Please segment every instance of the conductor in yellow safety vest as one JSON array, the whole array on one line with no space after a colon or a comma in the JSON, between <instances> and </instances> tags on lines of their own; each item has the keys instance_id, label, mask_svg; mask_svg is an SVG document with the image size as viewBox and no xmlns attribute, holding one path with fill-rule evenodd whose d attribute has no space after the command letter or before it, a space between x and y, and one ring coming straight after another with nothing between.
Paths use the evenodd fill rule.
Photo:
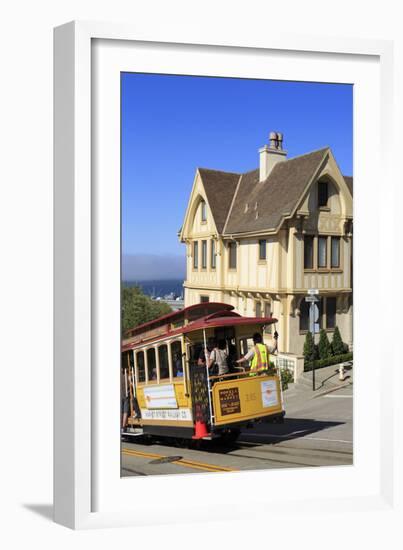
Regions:
<instances>
[{"instance_id":1,"label":"conductor in yellow safety vest","mask_svg":"<svg viewBox=\"0 0 403 550\"><path fill-rule=\"evenodd\" d=\"M270 353L274 353L277 349L277 345L278 335L277 330L274 335L275 346L268 346L262 343L262 335L259 333L255 333L253 336L254 347L243 357L236 361L239 364L246 361L252 360L250 370L250 376L254 376L261 371L264 371L268 369L270 364Z\"/></svg>"}]
</instances>

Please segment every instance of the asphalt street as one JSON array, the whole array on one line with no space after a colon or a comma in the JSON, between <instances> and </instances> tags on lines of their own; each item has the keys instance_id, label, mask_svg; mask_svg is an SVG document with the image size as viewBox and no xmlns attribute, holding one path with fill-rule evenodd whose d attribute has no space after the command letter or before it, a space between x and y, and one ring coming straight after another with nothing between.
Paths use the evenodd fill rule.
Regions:
<instances>
[{"instance_id":1,"label":"asphalt street","mask_svg":"<svg viewBox=\"0 0 403 550\"><path fill-rule=\"evenodd\" d=\"M154 440L151 444L137 439L128 439L122 442L122 476L151 475L159 475L204 472L219 472L243 470L349 465L353 464L353 386L349 385L323 395L307 394L305 398L284 392L286 415L284 424L257 424L253 429L244 429L236 443L229 445L225 445L217 441L203 441L200 448L187 448L175 445L170 439Z\"/></svg>"}]
</instances>

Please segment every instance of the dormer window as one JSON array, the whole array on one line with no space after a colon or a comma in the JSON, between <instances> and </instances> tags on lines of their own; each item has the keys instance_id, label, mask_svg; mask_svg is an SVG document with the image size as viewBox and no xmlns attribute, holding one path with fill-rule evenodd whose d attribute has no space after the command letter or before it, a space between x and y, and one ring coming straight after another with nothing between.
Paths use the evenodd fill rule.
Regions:
<instances>
[{"instance_id":1,"label":"dormer window","mask_svg":"<svg viewBox=\"0 0 403 550\"><path fill-rule=\"evenodd\" d=\"M319 208L328 206L328 183L326 182L318 182L318 206Z\"/></svg>"},{"instance_id":2,"label":"dormer window","mask_svg":"<svg viewBox=\"0 0 403 550\"><path fill-rule=\"evenodd\" d=\"M205 201L202 201L201 204L201 220L202 222L206 222L207 220L207 214L206 205Z\"/></svg>"}]
</instances>

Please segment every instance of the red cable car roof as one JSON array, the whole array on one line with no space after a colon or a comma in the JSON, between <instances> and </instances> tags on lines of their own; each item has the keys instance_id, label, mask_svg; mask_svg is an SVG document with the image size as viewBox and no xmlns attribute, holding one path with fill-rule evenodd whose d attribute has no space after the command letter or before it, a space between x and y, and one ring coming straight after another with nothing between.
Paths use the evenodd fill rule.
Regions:
<instances>
[{"instance_id":1,"label":"red cable car roof","mask_svg":"<svg viewBox=\"0 0 403 550\"><path fill-rule=\"evenodd\" d=\"M205 317L207 315L221 311L232 311L234 307L228 304L217 302L207 302L205 303L198 303L175 312L169 313L156 319L147 322L125 331L125 337L128 338L135 335L152 329L165 324L177 322L181 319L189 319L199 308L202 312L199 318Z\"/></svg>"},{"instance_id":2,"label":"red cable car roof","mask_svg":"<svg viewBox=\"0 0 403 550\"><path fill-rule=\"evenodd\" d=\"M150 344L163 338L173 337L182 334L187 334L196 331L205 329L223 327L245 325L269 325L277 322L277 318L267 317L243 317L239 314L233 311L228 309L215 312L197 319L184 326L172 329L169 329L162 333L148 338L146 334L144 339L141 338L135 342L131 341L122 342L122 352L127 351L147 342ZM140 331L145 332L152 329L152 322L142 325L150 328ZM171 317L172 313L170 315L159 318L159 320ZM225 304L219 304L232 309L234 308Z\"/></svg>"},{"instance_id":3,"label":"red cable car roof","mask_svg":"<svg viewBox=\"0 0 403 550\"><path fill-rule=\"evenodd\" d=\"M277 319L272 317L244 317L234 312L228 312L234 315L228 315L223 312L220 312L216 315L207 316L192 323L191 323L182 329L183 333L187 333L210 328L245 325L269 325L277 322Z\"/></svg>"}]
</instances>

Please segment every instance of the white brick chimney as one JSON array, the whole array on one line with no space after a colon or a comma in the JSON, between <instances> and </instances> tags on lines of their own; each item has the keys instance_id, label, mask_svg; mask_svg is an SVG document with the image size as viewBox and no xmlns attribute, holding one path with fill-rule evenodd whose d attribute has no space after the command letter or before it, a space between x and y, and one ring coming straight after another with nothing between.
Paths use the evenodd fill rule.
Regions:
<instances>
[{"instance_id":1,"label":"white brick chimney","mask_svg":"<svg viewBox=\"0 0 403 550\"><path fill-rule=\"evenodd\" d=\"M279 162L286 160L287 152L283 150L283 134L278 132L270 132L269 141L269 145L265 145L259 150L260 160L260 174L259 181L264 181L268 176L275 165Z\"/></svg>"}]
</instances>

